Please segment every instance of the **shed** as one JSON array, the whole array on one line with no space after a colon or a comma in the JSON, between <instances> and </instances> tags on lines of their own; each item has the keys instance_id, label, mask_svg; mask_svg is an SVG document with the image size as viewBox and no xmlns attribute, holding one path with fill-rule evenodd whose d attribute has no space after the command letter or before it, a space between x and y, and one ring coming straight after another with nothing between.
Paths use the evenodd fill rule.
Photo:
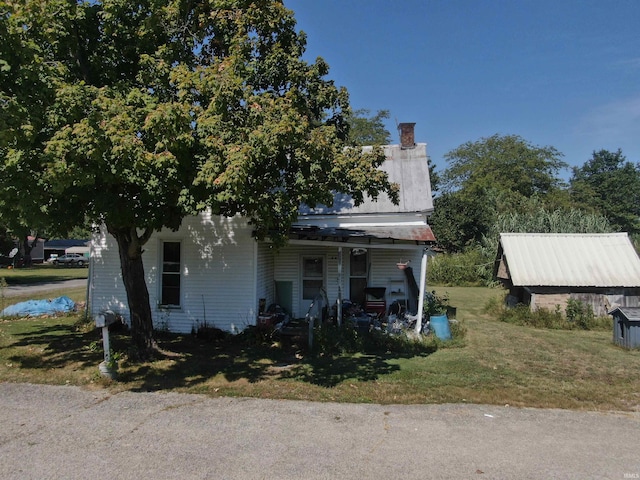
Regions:
<instances>
[{"instance_id":1,"label":"shed","mask_svg":"<svg viewBox=\"0 0 640 480\"><path fill-rule=\"evenodd\" d=\"M619 307L610 312L613 317L613 342L621 346L628 348L640 348L640 307Z\"/></svg>"},{"instance_id":2,"label":"shed","mask_svg":"<svg viewBox=\"0 0 640 480\"><path fill-rule=\"evenodd\" d=\"M640 259L626 233L583 234L533 233L501 233L494 271L495 277L509 290L508 303L529 305L533 309L541 308L554 309L558 306L564 311L569 298L591 305L596 315L603 316L616 307L640 307Z\"/></svg>"}]
</instances>

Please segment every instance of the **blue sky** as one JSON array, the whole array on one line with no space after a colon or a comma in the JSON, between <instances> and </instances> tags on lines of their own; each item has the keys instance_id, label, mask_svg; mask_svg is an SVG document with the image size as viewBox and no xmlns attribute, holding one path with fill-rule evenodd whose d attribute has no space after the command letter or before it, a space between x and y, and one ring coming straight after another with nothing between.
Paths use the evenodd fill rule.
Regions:
<instances>
[{"instance_id":1,"label":"blue sky","mask_svg":"<svg viewBox=\"0 0 640 480\"><path fill-rule=\"evenodd\" d=\"M395 122L416 122L416 141L427 143L430 156L440 170L447 167L443 155L463 143L497 134L517 134L536 146L553 146L563 153L567 164L580 166L590 159L593 150L621 148L628 160L640 164L640 0L284 0L286 6L294 11L299 29L307 33L307 60L324 57L331 68L329 78L348 89L353 109L390 110L391 118L387 125L395 143L399 142Z\"/></svg>"}]
</instances>

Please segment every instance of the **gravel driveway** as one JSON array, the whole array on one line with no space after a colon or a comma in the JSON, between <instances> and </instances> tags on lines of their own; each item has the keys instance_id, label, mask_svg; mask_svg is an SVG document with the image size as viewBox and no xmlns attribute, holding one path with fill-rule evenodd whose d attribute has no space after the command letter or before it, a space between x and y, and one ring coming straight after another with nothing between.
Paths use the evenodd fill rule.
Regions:
<instances>
[{"instance_id":1,"label":"gravel driveway","mask_svg":"<svg viewBox=\"0 0 640 480\"><path fill-rule=\"evenodd\" d=\"M640 413L582 412L471 405L390 406L208 397L173 393L110 393L104 390L91 391L71 386L45 386L0 383L0 478L5 479L360 479L617 479L640 478Z\"/></svg>"}]
</instances>

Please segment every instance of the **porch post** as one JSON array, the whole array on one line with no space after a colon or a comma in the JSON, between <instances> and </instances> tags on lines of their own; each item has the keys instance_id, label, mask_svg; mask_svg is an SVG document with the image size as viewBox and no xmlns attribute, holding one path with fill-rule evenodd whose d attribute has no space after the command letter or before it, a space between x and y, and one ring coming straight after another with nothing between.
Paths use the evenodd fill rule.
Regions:
<instances>
[{"instance_id":1,"label":"porch post","mask_svg":"<svg viewBox=\"0 0 640 480\"><path fill-rule=\"evenodd\" d=\"M341 326L342 316L342 284L343 278L342 274L343 264L343 251L342 247L338 247L338 289L337 308L336 312L337 316L337 322L338 326Z\"/></svg>"},{"instance_id":2,"label":"porch post","mask_svg":"<svg viewBox=\"0 0 640 480\"><path fill-rule=\"evenodd\" d=\"M420 280L419 292L417 317L416 326L416 334L420 334L422 327L422 322L423 312L426 284L427 262L428 255L427 254L427 248L424 248L421 261Z\"/></svg>"}]
</instances>

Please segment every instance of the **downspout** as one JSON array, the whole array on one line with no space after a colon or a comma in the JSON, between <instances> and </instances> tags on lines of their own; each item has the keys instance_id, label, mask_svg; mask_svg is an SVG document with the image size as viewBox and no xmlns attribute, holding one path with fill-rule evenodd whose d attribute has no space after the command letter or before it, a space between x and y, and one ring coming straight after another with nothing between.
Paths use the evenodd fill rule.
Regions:
<instances>
[{"instance_id":1,"label":"downspout","mask_svg":"<svg viewBox=\"0 0 640 480\"><path fill-rule=\"evenodd\" d=\"M338 285L337 308L337 325L341 327L342 315L342 299L343 265L343 251L342 247L338 247Z\"/></svg>"},{"instance_id":2,"label":"downspout","mask_svg":"<svg viewBox=\"0 0 640 480\"><path fill-rule=\"evenodd\" d=\"M420 334L422 329L422 322L424 303L426 284L427 262L428 255L426 247L423 251L421 262L420 279L419 291L418 306L417 318L415 330L416 334Z\"/></svg>"}]
</instances>

